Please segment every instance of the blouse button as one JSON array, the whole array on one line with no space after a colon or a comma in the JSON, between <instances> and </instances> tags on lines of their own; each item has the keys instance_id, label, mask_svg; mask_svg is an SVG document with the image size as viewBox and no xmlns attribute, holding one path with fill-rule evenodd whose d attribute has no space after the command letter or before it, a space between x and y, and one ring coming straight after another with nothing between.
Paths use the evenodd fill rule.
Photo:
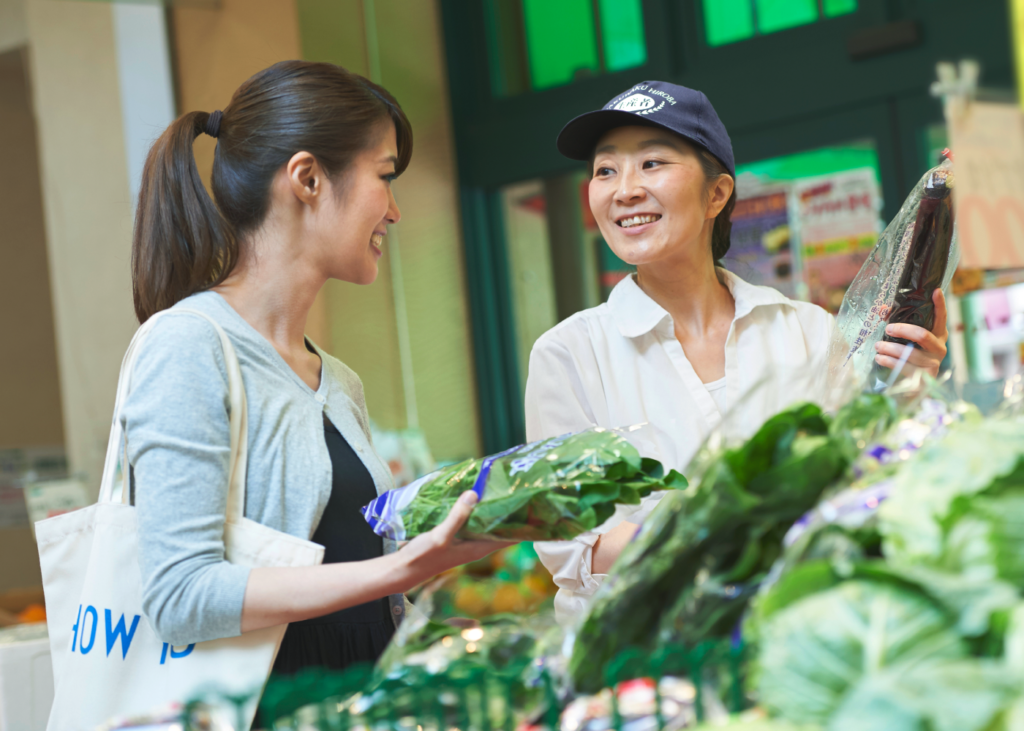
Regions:
<instances>
[{"instance_id":1,"label":"blouse button","mask_svg":"<svg viewBox=\"0 0 1024 731\"><path fill-rule=\"evenodd\" d=\"M401 614L403 610L401 606L397 605L396 605L392 607L392 613L397 616Z\"/></svg>"},{"instance_id":2,"label":"blouse button","mask_svg":"<svg viewBox=\"0 0 1024 731\"><path fill-rule=\"evenodd\" d=\"M322 394L318 394L314 397L316 401L321 404L325 403L325 398Z\"/></svg>"}]
</instances>

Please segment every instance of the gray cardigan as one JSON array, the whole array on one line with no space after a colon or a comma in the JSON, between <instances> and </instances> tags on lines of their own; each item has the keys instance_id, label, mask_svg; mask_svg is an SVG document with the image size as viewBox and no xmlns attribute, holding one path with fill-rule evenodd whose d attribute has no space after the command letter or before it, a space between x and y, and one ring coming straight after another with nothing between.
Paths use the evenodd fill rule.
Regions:
<instances>
[{"instance_id":1,"label":"gray cardigan","mask_svg":"<svg viewBox=\"0 0 1024 731\"><path fill-rule=\"evenodd\" d=\"M314 392L284 361L270 343L214 292L203 292L183 300L156 324L143 344L133 373L131 391L121 412L134 479L144 613L162 640L178 645L240 635L241 614L249 569L228 563L224 558L223 529L227 491L229 444L227 373L219 339L210 322L189 313L173 314L176 308L191 308L209 315L226 331L238 354L248 403L248 460L245 517L286 533L309 540L318 524L332 490L332 465L323 434L324 413L362 459L380 493L394 486L390 470L373 449L361 381L346 365L317 348L322 361L320 388ZM403 595L390 597L393 620L400 622L406 610ZM386 552L396 550L393 542L385 541Z\"/></svg>"}]
</instances>

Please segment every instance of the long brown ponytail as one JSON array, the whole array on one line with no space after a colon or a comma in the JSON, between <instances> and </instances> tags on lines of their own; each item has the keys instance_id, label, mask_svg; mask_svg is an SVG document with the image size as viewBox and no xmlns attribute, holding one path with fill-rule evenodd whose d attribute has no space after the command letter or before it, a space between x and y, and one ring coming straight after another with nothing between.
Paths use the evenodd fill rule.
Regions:
<instances>
[{"instance_id":1,"label":"long brown ponytail","mask_svg":"<svg viewBox=\"0 0 1024 731\"><path fill-rule=\"evenodd\" d=\"M139 322L191 295L222 283L238 263L246 236L258 228L266 217L273 176L297 151L313 153L328 176L335 179L347 169L354 157L378 141L382 123L389 121L395 125L398 148L397 174L406 170L412 153L412 133L410 123L396 100L385 89L336 65L286 60L252 76L235 92L220 121L211 180L213 199L208 195L198 172L192 147L196 137L205 131L211 114L193 111L178 118L153 145L144 168L133 237L132 266L134 306Z\"/></svg>"}]
</instances>

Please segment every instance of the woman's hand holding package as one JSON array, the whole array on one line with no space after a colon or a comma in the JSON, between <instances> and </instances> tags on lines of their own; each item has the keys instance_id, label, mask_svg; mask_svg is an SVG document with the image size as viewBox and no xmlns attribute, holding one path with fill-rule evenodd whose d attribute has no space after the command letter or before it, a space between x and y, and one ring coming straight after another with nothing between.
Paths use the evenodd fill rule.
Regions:
<instances>
[{"instance_id":1,"label":"woman's hand holding package","mask_svg":"<svg viewBox=\"0 0 1024 731\"><path fill-rule=\"evenodd\" d=\"M496 541L461 541L455 537L470 515L476 503L476 494L469 490L462 495L443 522L430 531L413 539L399 551L364 561L341 562L301 568L254 568L249 575L242 612L242 631L246 632L320 616L378 599L391 594L404 593L434 576L456 566L479 559L513 543Z\"/></svg>"},{"instance_id":2,"label":"woman's hand holding package","mask_svg":"<svg viewBox=\"0 0 1024 731\"><path fill-rule=\"evenodd\" d=\"M939 367L947 352L946 344L948 339L946 302L942 290L936 289L933 294L933 300L935 307L935 325L930 332L922 327L903 323L891 324L886 327L886 334L915 342L919 347L913 349L902 372L907 373L917 369L924 370L933 377L937 376ZM904 353L905 346L896 342L879 341L875 346L877 352L875 360L879 365L888 368L895 368Z\"/></svg>"},{"instance_id":3,"label":"woman's hand holding package","mask_svg":"<svg viewBox=\"0 0 1024 731\"><path fill-rule=\"evenodd\" d=\"M478 560L493 552L517 543L488 540L476 541L459 540L456 535L468 519L478 499L476 492L468 491L462 494L443 522L431 530L412 539L400 549L396 555L401 558L411 575L417 578L408 589L453 567Z\"/></svg>"}]
</instances>

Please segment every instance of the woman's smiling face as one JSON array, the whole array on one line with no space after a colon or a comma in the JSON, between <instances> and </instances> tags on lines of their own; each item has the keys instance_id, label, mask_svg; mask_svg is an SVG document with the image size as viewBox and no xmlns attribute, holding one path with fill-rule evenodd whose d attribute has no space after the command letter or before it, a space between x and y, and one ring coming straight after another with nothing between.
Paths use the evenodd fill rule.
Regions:
<instances>
[{"instance_id":1,"label":"woman's smiling face","mask_svg":"<svg viewBox=\"0 0 1024 731\"><path fill-rule=\"evenodd\" d=\"M631 265L642 265L674 258L688 259L694 257L694 247L704 247L710 257L710 236L715 217L724 205L732 191L730 177L725 198L718 204L720 193L716 188L709 197L705 192L706 180L698 150L679 136L656 127L630 126L612 129L598 141L593 160L593 174L589 186L590 206L605 240L619 258Z\"/></svg>"}]
</instances>

